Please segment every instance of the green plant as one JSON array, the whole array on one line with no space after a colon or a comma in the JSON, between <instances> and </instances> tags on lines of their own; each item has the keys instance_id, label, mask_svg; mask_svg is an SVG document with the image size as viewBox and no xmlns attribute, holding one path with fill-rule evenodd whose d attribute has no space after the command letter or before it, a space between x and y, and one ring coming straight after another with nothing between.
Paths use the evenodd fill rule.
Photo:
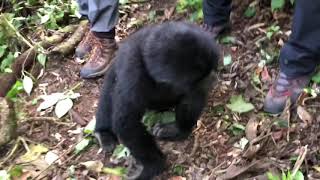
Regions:
<instances>
[{"instance_id":1,"label":"green plant","mask_svg":"<svg viewBox=\"0 0 320 180\"><path fill-rule=\"evenodd\" d=\"M271 0L271 9L272 11L281 10L284 8L286 1L287 0ZM296 0L290 0L291 5L294 5L295 1Z\"/></svg>"},{"instance_id":2,"label":"green plant","mask_svg":"<svg viewBox=\"0 0 320 180\"><path fill-rule=\"evenodd\" d=\"M185 13L190 12L192 13L188 16L190 21L198 21L203 19L202 6L202 0L179 0L176 6L176 9L178 13Z\"/></svg>"},{"instance_id":3,"label":"green plant","mask_svg":"<svg viewBox=\"0 0 320 180\"><path fill-rule=\"evenodd\" d=\"M283 170L281 176L281 177L277 175L273 175L271 172L267 172L267 174L268 180L304 180L304 176L302 172L301 171L297 171L297 173L293 176L291 171L287 171L287 172L286 174Z\"/></svg>"},{"instance_id":4,"label":"green plant","mask_svg":"<svg viewBox=\"0 0 320 180\"><path fill-rule=\"evenodd\" d=\"M273 35L279 33L280 31L280 27L277 25L273 25L269 27L268 26L267 33L268 34L266 34L269 40L270 39L271 39Z\"/></svg>"},{"instance_id":5,"label":"green plant","mask_svg":"<svg viewBox=\"0 0 320 180\"><path fill-rule=\"evenodd\" d=\"M146 112L142 120L142 121L149 131L156 123L167 123L174 122L175 120L175 113L173 112L161 112L149 111L147 112Z\"/></svg>"}]
</instances>

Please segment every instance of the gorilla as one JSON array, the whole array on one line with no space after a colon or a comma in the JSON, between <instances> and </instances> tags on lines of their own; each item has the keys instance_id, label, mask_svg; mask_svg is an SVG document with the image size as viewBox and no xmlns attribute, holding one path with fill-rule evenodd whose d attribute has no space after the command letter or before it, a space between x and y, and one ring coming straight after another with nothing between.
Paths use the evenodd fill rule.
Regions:
<instances>
[{"instance_id":1,"label":"gorilla","mask_svg":"<svg viewBox=\"0 0 320 180\"><path fill-rule=\"evenodd\" d=\"M184 22L166 22L162 24L150 26L141 29L134 33L121 43L113 61L106 73L99 101L96 117L95 135L103 149L108 152L112 151L118 142L123 143L130 151L136 162L135 164L140 167L140 172L132 179L149 180L158 175L165 170L165 156L158 147L154 139L155 138L162 140L181 140L187 138L191 133L203 109L206 104L208 93L212 85L216 80L216 73L218 64L219 54L217 46L209 34L196 25ZM150 134L144 125L141 121L144 114L147 110L163 111L171 109L175 110L176 121L172 123L156 125Z\"/></svg>"}]
</instances>

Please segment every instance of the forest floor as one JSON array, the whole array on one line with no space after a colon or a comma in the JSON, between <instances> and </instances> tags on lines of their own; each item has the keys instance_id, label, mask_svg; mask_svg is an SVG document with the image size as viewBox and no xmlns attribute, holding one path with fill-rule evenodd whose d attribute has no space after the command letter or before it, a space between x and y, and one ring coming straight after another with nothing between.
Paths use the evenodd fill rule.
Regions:
<instances>
[{"instance_id":1,"label":"forest floor","mask_svg":"<svg viewBox=\"0 0 320 180\"><path fill-rule=\"evenodd\" d=\"M232 32L220 43L223 57L220 68L218 85L212 91L206 108L192 135L187 140L180 142L159 142L161 148L168 158L169 169L161 175L159 179L186 179L190 180L213 179L267 179L266 173L270 172L275 175L279 175L282 171L296 174L299 169L309 179L320 179L319 147L320 124L319 103L318 99L302 97L298 111L285 110L280 116L274 116L264 113L262 107L264 98L271 83L276 77L278 69L278 63L276 57L282 45L288 38L292 13L289 9L282 13L271 13L270 7L262 5L258 8L254 17L245 19L244 12L249 3L240 0L233 3L233 11L231 16ZM29 121L19 124L19 134L30 142L45 145L51 151L59 155L61 162L46 168L40 161L23 165L25 170L41 172L46 179L62 179L71 178L70 168L73 164L76 170L71 174L78 179L119 179L114 176L102 173L98 173L79 166L80 162L93 161L105 161L111 157L99 152L99 146L94 144L79 154L70 153L66 152L82 138L81 128L94 118L99 94L103 79L84 80L79 77L80 65L70 56L63 59L50 59L43 77L39 81L31 96L23 96L23 104L20 110L25 117L41 117L46 120ZM120 15L120 22L117 28L117 39L121 40L140 27L153 22L159 22L167 20L184 20L186 16L174 12L175 1L155 0L142 3L130 4L130 8L123 10ZM82 95L74 103L71 113L58 121L52 121L53 114L52 109L41 113L37 111L38 104L34 105L33 100L45 92L49 94L59 92L63 92L76 86L79 82L81 85L73 91ZM238 113L227 107L231 98L242 94L243 99L255 107L251 112ZM7 165L11 165L25 152L22 146ZM155 12L154 18L150 18L150 11ZM281 29L270 28L274 23ZM230 54L232 62L226 62ZM273 33L271 38L266 37Z\"/></svg>"}]
</instances>

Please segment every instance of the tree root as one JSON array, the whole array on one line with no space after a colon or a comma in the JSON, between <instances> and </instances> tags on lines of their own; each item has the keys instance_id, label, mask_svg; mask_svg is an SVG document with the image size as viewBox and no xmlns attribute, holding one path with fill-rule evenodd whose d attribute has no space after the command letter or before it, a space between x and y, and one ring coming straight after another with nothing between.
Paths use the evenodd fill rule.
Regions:
<instances>
[{"instance_id":1,"label":"tree root","mask_svg":"<svg viewBox=\"0 0 320 180\"><path fill-rule=\"evenodd\" d=\"M41 48L47 49L58 43L62 42L65 38L68 33L73 33L70 38L53 49L55 53L67 54L72 51L72 50L83 37L87 28L88 21L81 21L79 27L78 25L77 29L75 25L70 25L55 33L52 36L44 38L43 40L33 47L29 49L16 58L13 64L11 65L12 73L7 73L0 75L0 85L1 83L0 92L0 97L5 97L7 93L15 83L17 79L21 77L22 71L30 69L36 61L35 60L38 51L38 47L43 47Z\"/></svg>"}]
</instances>

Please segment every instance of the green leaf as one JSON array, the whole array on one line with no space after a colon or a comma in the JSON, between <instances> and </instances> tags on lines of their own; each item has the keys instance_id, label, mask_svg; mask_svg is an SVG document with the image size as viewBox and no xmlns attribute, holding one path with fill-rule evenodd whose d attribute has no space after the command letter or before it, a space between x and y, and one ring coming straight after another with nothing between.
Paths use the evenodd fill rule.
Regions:
<instances>
[{"instance_id":1,"label":"green leaf","mask_svg":"<svg viewBox=\"0 0 320 180\"><path fill-rule=\"evenodd\" d=\"M290 171L288 171L287 174L287 176L282 176L283 179L292 180L292 176ZM283 172L283 174L284 174L284 173Z\"/></svg>"},{"instance_id":2,"label":"green leaf","mask_svg":"<svg viewBox=\"0 0 320 180\"><path fill-rule=\"evenodd\" d=\"M283 8L285 4L285 0L271 0L271 10L273 11L278 10Z\"/></svg>"},{"instance_id":3,"label":"green leaf","mask_svg":"<svg viewBox=\"0 0 320 180\"><path fill-rule=\"evenodd\" d=\"M281 128L288 128L288 122L285 120L277 119L279 120L276 120L273 124Z\"/></svg>"},{"instance_id":4,"label":"green leaf","mask_svg":"<svg viewBox=\"0 0 320 180\"><path fill-rule=\"evenodd\" d=\"M297 171L297 172L293 179L296 180L304 180L304 176L302 172L301 171Z\"/></svg>"},{"instance_id":5,"label":"green leaf","mask_svg":"<svg viewBox=\"0 0 320 180\"><path fill-rule=\"evenodd\" d=\"M83 151L87 146L88 148L88 146L90 143L92 139L90 138L86 138L82 140L75 146L75 153L78 154Z\"/></svg>"},{"instance_id":6,"label":"green leaf","mask_svg":"<svg viewBox=\"0 0 320 180\"><path fill-rule=\"evenodd\" d=\"M7 94L6 97L7 97L12 100L15 101L15 99L17 95L18 94L22 92L23 92L23 85L21 81L16 81L16 82Z\"/></svg>"},{"instance_id":7,"label":"green leaf","mask_svg":"<svg viewBox=\"0 0 320 180\"><path fill-rule=\"evenodd\" d=\"M124 5L128 3L130 1L128 0L119 0L119 3L122 5Z\"/></svg>"},{"instance_id":8,"label":"green leaf","mask_svg":"<svg viewBox=\"0 0 320 180\"><path fill-rule=\"evenodd\" d=\"M142 121L143 123L147 128L149 130L157 123L167 123L174 122L175 120L175 113L173 112L168 111L166 112L162 112L148 111L144 116Z\"/></svg>"},{"instance_id":9,"label":"green leaf","mask_svg":"<svg viewBox=\"0 0 320 180\"><path fill-rule=\"evenodd\" d=\"M2 61L0 67L0 71L3 72L4 72L5 69L10 67L13 62L15 58L13 54L10 52L9 53Z\"/></svg>"},{"instance_id":10,"label":"green leaf","mask_svg":"<svg viewBox=\"0 0 320 180\"><path fill-rule=\"evenodd\" d=\"M226 55L225 57L224 55L223 62L224 66L230 65L232 63L232 59L231 55Z\"/></svg>"},{"instance_id":11,"label":"green leaf","mask_svg":"<svg viewBox=\"0 0 320 180\"><path fill-rule=\"evenodd\" d=\"M245 17L250 18L254 16L255 16L256 12L256 11L255 7L251 6L250 6L245 10L244 15Z\"/></svg>"},{"instance_id":12,"label":"green leaf","mask_svg":"<svg viewBox=\"0 0 320 180\"><path fill-rule=\"evenodd\" d=\"M14 166L9 172L10 176L13 177L20 177L22 175L23 171L22 166L18 165L16 166Z\"/></svg>"},{"instance_id":13,"label":"green leaf","mask_svg":"<svg viewBox=\"0 0 320 180\"><path fill-rule=\"evenodd\" d=\"M104 167L103 169L102 167L102 172L108 174L110 174L118 176L123 176L127 173L127 169L123 167L119 167L113 168Z\"/></svg>"},{"instance_id":14,"label":"green leaf","mask_svg":"<svg viewBox=\"0 0 320 180\"><path fill-rule=\"evenodd\" d=\"M254 73L252 77L252 79L253 83L257 85L261 84L261 82L260 78L258 74Z\"/></svg>"},{"instance_id":15,"label":"green leaf","mask_svg":"<svg viewBox=\"0 0 320 180\"><path fill-rule=\"evenodd\" d=\"M3 45L1 46L0 47L0 59L5 53L5 51L7 47L7 45Z\"/></svg>"},{"instance_id":16,"label":"green leaf","mask_svg":"<svg viewBox=\"0 0 320 180\"><path fill-rule=\"evenodd\" d=\"M235 136L243 134L245 131L245 126L242 125L238 123L234 123L230 128L230 129Z\"/></svg>"},{"instance_id":17,"label":"green leaf","mask_svg":"<svg viewBox=\"0 0 320 180\"><path fill-rule=\"evenodd\" d=\"M185 168L181 165L175 165L173 169L173 173L176 175L180 176L184 174L185 170Z\"/></svg>"},{"instance_id":18,"label":"green leaf","mask_svg":"<svg viewBox=\"0 0 320 180\"><path fill-rule=\"evenodd\" d=\"M114 151L112 155L113 160L114 159L118 159L116 160L130 156L130 150L122 144L121 144L117 146Z\"/></svg>"},{"instance_id":19,"label":"green leaf","mask_svg":"<svg viewBox=\"0 0 320 180\"><path fill-rule=\"evenodd\" d=\"M96 120L94 119L92 120L88 123L84 129L84 133L87 134L93 134L95 128L96 122Z\"/></svg>"},{"instance_id":20,"label":"green leaf","mask_svg":"<svg viewBox=\"0 0 320 180\"><path fill-rule=\"evenodd\" d=\"M268 39L271 39L272 35L273 37L274 32L267 32L266 35Z\"/></svg>"},{"instance_id":21,"label":"green leaf","mask_svg":"<svg viewBox=\"0 0 320 180\"><path fill-rule=\"evenodd\" d=\"M242 96L243 95L238 95L240 96L232 96L230 100L230 104L225 105L228 107L226 108L228 108L234 112L243 113L248 112L254 109L254 106L250 103L245 102Z\"/></svg>"},{"instance_id":22,"label":"green leaf","mask_svg":"<svg viewBox=\"0 0 320 180\"><path fill-rule=\"evenodd\" d=\"M6 73L12 73L13 72L11 68L5 68L4 71Z\"/></svg>"},{"instance_id":23,"label":"green leaf","mask_svg":"<svg viewBox=\"0 0 320 180\"><path fill-rule=\"evenodd\" d=\"M44 67L45 67L47 56L44 54L41 53L37 55L37 59L40 64Z\"/></svg>"},{"instance_id":24,"label":"green leaf","mask_svg":"<svg viewBox=\"0 0 320 180\"><path fill-rule=\"evenodd\" d=\"M10 175L8 174L6 170L0 170L0 180L10 180Z\"/></svg>"},{"instance_id":25,"label":"green leaf","mask_svg":"<svg viewBox=\"0 0 320 180\"><path fill-rule=\"evenodd\" d=\"M232 36L225 36L220 39L220 43L227 44L234 44L236 42L236 38Z\"/></svg>"},{"instance_id":26,"label":"green leaf","mask_svg":"<svg viewBox=\"0 0 320 180\"><path fill-rule=\"evenodd\" d=\"M314 76L313 74L312 81L316 83L320 83L320 72L317 72Z\"/></svg>"}]
</instances>

